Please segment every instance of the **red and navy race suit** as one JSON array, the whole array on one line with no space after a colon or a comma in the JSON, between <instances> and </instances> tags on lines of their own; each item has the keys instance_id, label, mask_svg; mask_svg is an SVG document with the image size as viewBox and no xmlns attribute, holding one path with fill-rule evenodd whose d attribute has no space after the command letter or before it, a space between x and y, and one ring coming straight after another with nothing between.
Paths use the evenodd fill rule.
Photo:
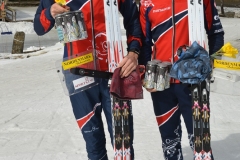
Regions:
<instances>
[{"instance_id":1,"label":"red and navy race suit","mask_svg":"<svg viewBox=\"0 0 240 160\"><path fill-rule=\"evenodd\" d=\"M172 62L172 57L174 54L174 60L175 62L178 58L176 54L176 51L180 46L189 44L188 23L188 11L187 0L174 0L174 9L171 7L173 6L172 1L143 0L141 0L140 9L140 20L144 37L143 41L145 44L143 48L144 52L141 52L140 60L142 64L146 64L151 58L152 50L151 48L154 44L155 48L155 52L153 56L156 54L156 58L162 61L168 61ZM223 43L223 38L224 32L213 0L204 0L204 4L205 14L204 16L205 20L205 27L209 42L209 53L212 54L222 47ZM172 16L174 12L174 25Z\"/></svg>"},{"instance_id":2,"label":"red and navy race suit","mask_svg":"<svg viewBox=\"0 0 240 160\"><path fill-rule=\"evenodd\" d=\"M140 45L141 29L139 23L139 16L136 5L132 0L118 0L119 4L119 12L123 15L124 19L123 23L126 30L127 42L128 50L135 49L140 50ZM100 70L104 71L108 70L107 57L107 49L104 43L106 40L106 33L104 13L104 7L103 0L93 0L94 16L95 39L98 59L100 60ZM83 52L92 49L92 33L91 29L92 29L90 10L90 0L67 0L67 6L69 6L71 11L78 10L80 9L84 15L84 19L86 23L88 36L87 40L76 41L72 43L73 47L72 53L70 53L70 47L67 43L68 52L65 52L65 57L71 54L75 54ZM50 13L50 7L54 1L52 0L41 0L40 5L37 10L34 21L34 28L37 34L41 35L45 34L52 29L55 23L54 19Z\"/></svg>"},{"instance_id":3,"label":"red and navy race suit","mask_svg":"<svg viewBox=\"0 0 240 160\"><path fill-rule=\"evenodd\" d=\"M86 146L88 154L88 158L92 160L104 160L108 159L105 145L106 142L101 115L103 109L106 118L111 139L113 141L112 126L112 122L111 103L108 84L108 80L102 79L100 84L89 89L71 96L70 99L75 117L77 120L78 125L82 132L84 138L86 142ZM119 10L123 16L124 20L124 27L126 31L128 51L133 49L140 50L141 34L142 32L140 26L138 9L135 2L134 4L132 0L118 0ZM64 49L64 57L83 52L84 51L92 49L92 29L90 9L90 0L67 0L67 6L69 6L71 11L80 10L84 13L84 19L86 23L88 39L72 42L72 45L68 44L65 44ZM100 64L100 70L104 71L108 70L107 57L107 49L104 43L106 40L106 35L103 0L93 0L95 37L97 54ZM39 35L43 35L50 31L54 27L55 21L50 12L50 8L54 1L55 0L41 0L34 19L34 26L35 32ZM133 137L133 118L131 113L129 116L130 123L131 147L132 160L134 156L132 145Z\"/></svg>"},{"instance_id":4,"label":"red and navy race suit","mask_svg":"<svg viewBox=\"0 0 240 160\"><path fill-rule=\"evenodd\" d=\"M174 63L178 58L176 51L181 46L189 44L188 23L188 7L187 0L176 0L172 1L162 0L140 0L140 21L143 33L144 33L142 40L143 45L139 59L139 63L146 65L146 63L152 59L157 59L162 61L166 61ZM154 109L162 140L162 145L164 153L165 159L172 160L178 160L183 159L181 147L181 134L182 132L180 122L180 115L182 115L188 132L191 148L193 145L192 141L193 135L193 131L191 103L191 93L187 87L173 79L170 88L163 91L153 92L151 93ZM205 28L208 38L209 53L212 54L221 48L224 42L223 36L224 32L213 0L203 0L204 4L204 10Z\"/></svg>"}]
</instances>

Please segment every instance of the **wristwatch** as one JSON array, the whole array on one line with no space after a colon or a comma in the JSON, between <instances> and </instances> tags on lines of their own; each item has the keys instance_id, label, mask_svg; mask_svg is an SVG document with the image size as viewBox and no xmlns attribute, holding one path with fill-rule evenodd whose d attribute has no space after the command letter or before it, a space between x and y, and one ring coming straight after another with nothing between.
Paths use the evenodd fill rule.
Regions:
<instances>
[{"instance_id":1,"label":"wristwatch","mask_svg":"<svg viewBox=\"0 0 240 160\"><path fill-rule=\"evenodd\" d=\"M131 49L127 52L133 52L137 54L138 56L140 54L139 50L134 48L132 49Z\"/></svg>"}]
</instances>

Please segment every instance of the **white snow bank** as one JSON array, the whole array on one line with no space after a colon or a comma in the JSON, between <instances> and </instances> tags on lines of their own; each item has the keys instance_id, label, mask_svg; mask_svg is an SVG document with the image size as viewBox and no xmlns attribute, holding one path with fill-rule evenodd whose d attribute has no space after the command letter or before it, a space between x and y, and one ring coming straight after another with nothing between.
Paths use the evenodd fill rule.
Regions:
<instances>
[{"instance_id":1,"label":"white snow bank","mask_svg":"<svg viewBox=\"0 0 240 160\"><path fill-rule=\"evenodd\" d=\"M31 22L0 22L0 31L3 32L11 31L13 35L14 34L17 32L23 31L26 34L35 34L35 32L33 28L33 23Z\"/></svg>"}]
</instances>

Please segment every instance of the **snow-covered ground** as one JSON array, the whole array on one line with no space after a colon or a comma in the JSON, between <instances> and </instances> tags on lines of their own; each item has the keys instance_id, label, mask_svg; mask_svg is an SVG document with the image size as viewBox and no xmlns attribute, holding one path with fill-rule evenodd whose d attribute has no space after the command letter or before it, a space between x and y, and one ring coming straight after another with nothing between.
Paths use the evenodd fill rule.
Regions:
<instances>
[{"instance_id":1,"label":"snow-covered ground","mask_svg":"<svg viewBox=\"0 0 240 160\"><path fill-rule=\"evenodd\" d=\"M72 111L69 99L64 93L54 64L62 57L63 49L61 44L56 41L50 47L46 47L37 52L20 55L0 54L0 160L83 160L87 159L84 140L76 123ZM216 160L240 160L240 121L239 117L240 113L239 103L240 95L240 82L231 82L226 80L216 79L212 86L216 89L211 94L211 120L210 118L213 154ZM153 111L150 94L144 90L144 100L133 101L134 129L134 144L136 160L159 160L163 159L160 136ZM221 18L225 32L225 42L230 42L240 50L239 42L240 36L240 19L233 19ZM185 160L192 160L192 153L189 147L185 128L183 123L183 135L182 144ZM110 143L109 134L106 132L108 154L110 159L113 159L113 151ZM13 22L10 27L14 28L15 24ZM27 28L27 24L21 28Z\"/></svg>"}]
</instances>

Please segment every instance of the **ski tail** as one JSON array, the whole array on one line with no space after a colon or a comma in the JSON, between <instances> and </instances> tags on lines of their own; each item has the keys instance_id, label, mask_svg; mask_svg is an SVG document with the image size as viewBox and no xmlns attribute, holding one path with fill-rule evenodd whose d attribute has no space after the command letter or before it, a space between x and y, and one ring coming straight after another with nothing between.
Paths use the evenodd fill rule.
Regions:
<instances>
[{"instance_id":1,"label":"ski tail","mask_svg":"<svg viewBox=\"0 0 240 160\"><path fill-rule=\"evenodd\" d=\"M130 143L130 138L129 121L129 116L131 113L131 101L123 100L122 101L122 108L123 130L123 160L131 160Z\"/></svg>"},{"instance_id":2,"label":"ski tail","mask_svg":"<svg viewBox=\"0 0 240 160\"><path fill-rule=\"evenodd\" d=\"M201 150L202 152L202 133L201 113L201 105L200 94L201 96L200 90L201 90L199 85L197 85L192 88L192 108L193 124L194 142L194 159L197 160L197 159L202 160L198 158L201 157L202 157Z\"/></svg>"},{"instance_id":3,"label":"ski tail","mask_svg":"<svg viewBox=\"0 0 240 160\"><path fill-rule=\"evenodd\" d=\"M114 160L122 160L123 156L123 150L122 146L123 142L122 122L122 114L121 101L115 97L113 95L112 99L113 103L112 102L113 108L112 106L113 122L113 133L114 141L113 139L114 151Z\"/></svg>"},{"instance_id":4,"label":"ski tail","mask_svg":"<svg viewBox=\"0 0 240 160\"><path fill-rule=\"evenodd\" d=\"M193 105L192 110L194 134L194 160L212 160L211 138L210 129L210 117L209 96L209 90L208 86L207 81L203 81L202 83L195 85L192 89L192 103Z\"/></svg>"},{"instance_id":5,"label":"ski tail","mask_svg":"<svg viewBox=\"0 0 240 160\"><path fill-rule=\"evenodd\" d=\"M201 93L202 111L201 109L202 115L202 138L202 159L205 160L211 160L212 158L211 140L210 127L210 112L209 93L209 89L207 83L210 83L206 81L203 81L201 84Z\"/></svg>"},{"instance_id":6,"label":"ski tail","mask_svg":"<svg viewBox=\"0 0 240 160\"><path fill-rule=\"evenodd\" d=\"M131 160L131 151L130 144L131 141L129 125L129 117L131 114L131 101L127 100L121 100L113 96L112 99L112 105L113 121L113 125L114 143L113 141L114 147L114 160Z\"/></svg>"}]
</instances>

